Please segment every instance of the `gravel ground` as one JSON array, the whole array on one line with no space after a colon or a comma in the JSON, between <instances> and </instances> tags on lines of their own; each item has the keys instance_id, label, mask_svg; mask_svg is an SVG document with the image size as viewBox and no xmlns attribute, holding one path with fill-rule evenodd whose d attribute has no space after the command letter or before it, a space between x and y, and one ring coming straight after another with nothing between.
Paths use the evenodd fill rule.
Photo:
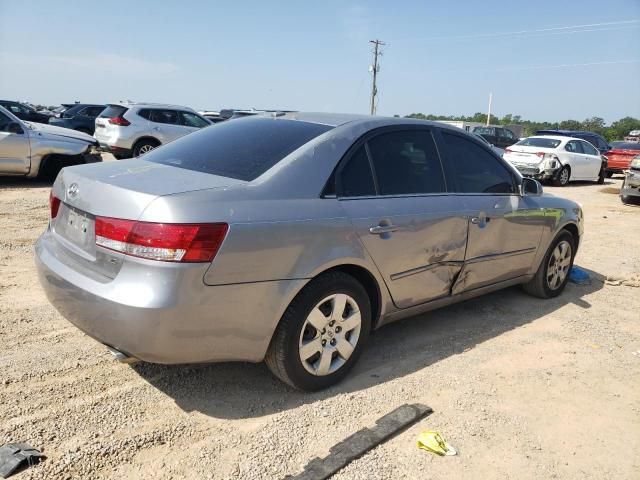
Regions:
<instances>
[{"instance_id":1,"label":"gravel ground","mask_svg":"<svg viewBox=\"0 0 640 480\"><path fill-rule=\"evenodd\" d=\"M576 263L592 272L592 285L569 285L561 297L546 301L528 297L516 287L388 326L375 334L349 379L332 389L311 395L293 391L274 379L262 364L227 364L192 366L123 365L112 360L106 349L70 325L48 304L37 282L32 259L32 245L47 223L49 185L0 178L0 445L21 440L45 451L49 459L17 475L15 479L70 478L214 478L271 479L297 473L313 457L326 455L331 446L404 403L423 403L435 409L433 414L344 468L334 479L411 479L640 478L640 289L636 288L640 279L640 207L623 206L615 193L621 184L618 177L605 185L583 184L545 190L583 203L586 219L586 233ZM415 448L419 431L437 429L458 449L458 457L438 457Z\"/></svg>"}]
</instances>

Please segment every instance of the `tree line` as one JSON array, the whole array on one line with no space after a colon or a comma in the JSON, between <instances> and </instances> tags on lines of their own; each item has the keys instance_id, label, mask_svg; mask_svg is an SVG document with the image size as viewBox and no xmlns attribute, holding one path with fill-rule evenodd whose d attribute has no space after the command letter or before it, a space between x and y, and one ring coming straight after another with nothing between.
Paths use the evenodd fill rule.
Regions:
<instances>
[{"instance_id":1,"label":"tree line","mask_svg":"<svg viewBox=\"0 0 640 480\"><path fill-rule=\"evenodd\" d=\"M558 122L540 122L525 120L519 115L514 115L510 113L500 117L491 114L490 120L490 124L497 125L508 125L512 124L523 125L526 136L534 135L537 130L550 129L583 130L595 132L605 137L609 141L620 140L629 135L630 130L640 130L640 119L632 117L625 117L615 121L607 126L603 118L594 116L583 121L573 120L565 120ZM411 118L427 120L433 120L464 121L471 122L486 123L487 114L478 112L471 116L451 116L415 113L406 116L406 118Z\"/></svg>"}]
</instances>

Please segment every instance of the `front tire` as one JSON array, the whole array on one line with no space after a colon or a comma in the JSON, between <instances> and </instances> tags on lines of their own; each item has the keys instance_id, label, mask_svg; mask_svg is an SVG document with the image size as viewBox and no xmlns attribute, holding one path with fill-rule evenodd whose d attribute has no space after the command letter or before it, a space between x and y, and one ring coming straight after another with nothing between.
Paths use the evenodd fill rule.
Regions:
<instances>
[{"instance_id":1,"label":"front tire","mask_svg":"<svg viewBox=\"0 0 640 480\"><path fill-rule=\"evenodd\" d=\"M572 267L576 251L576 247L577 241L569 231L563 230L554 240L547 251L535 276L527 283L523 285L523 289L531 295L541 298L552 298L560 295L566 286L569 279L569 273Z\"/></svg>"},{"instance_id":2,"label":"front tire","mask_svg":"<svg viewBox=\"0 0 640 480\"><path fill-rule=\"evenodd\" d=\"M299 293L286 310L272 339L264 361L273 374L284 382L300 390L309 391L321 390L337 383L344 378L355 364L369 336L371 325L371 313L370 300L364 287L353 276L340 272L329 272L318 277L311 282Z\"/></svg>"},{"instance_id":3,"label":"front tire","mask_svg":"<svg viewBox=\"0 0 640 480\"><path fill-rule=\"evenodd\" d=\"M559 186L563 187L568 185L570 177L571 172L569 166L565 165L561 169L553 180L554 186Z\"/></svg>"}]
</instances>

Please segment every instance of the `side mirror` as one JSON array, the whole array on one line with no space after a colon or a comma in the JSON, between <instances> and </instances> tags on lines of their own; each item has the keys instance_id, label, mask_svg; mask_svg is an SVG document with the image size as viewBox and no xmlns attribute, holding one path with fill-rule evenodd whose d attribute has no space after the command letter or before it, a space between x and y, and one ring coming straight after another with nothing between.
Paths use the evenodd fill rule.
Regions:
<instances>
[{"instance_id":1,"label":"side mirror","mask_svg":"<svg viewBox=\"0 0 640 480\"><path fill-rule=\"evenodd\" d=\"M543 192L543 188L540 182L532 178L524 177L520 186L520 195L524 197L525 196L541 196Z\"/></svg>"},{"instance_id":2,"label":"side mirror","mask_svg":"<svg viewBox=\"0 0 640 480\"><path fill-rule=\"evenodd\" d=\"M7 132L17 134L24 134L24 131L22 127L19 123L15 122L12 122L8 124L6 128Z\"/></svg>"}]
</instances>

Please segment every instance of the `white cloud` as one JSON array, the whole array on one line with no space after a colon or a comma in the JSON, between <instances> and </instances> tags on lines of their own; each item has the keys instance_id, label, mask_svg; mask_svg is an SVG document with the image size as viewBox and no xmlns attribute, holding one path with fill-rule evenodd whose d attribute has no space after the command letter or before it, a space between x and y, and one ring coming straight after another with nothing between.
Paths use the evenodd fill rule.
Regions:
<instances>
[{"instance_id":1,"label":"white cloud","mask_svg":"<svg viewBox=\"0 0 640 480\"><path fill-rule=\"evenodd\" d=\"M110 53L97 53L99 54L75 55L50 55L46 56L36 55L25 55L5 54L1 56L3 64L9 72L11 68L17 69L22 68L34 69L47 72L61 70L68 74L75 72L86 74L122 74L128 77L154 77L158 75L170 75L180 70L178 66L169 62L158 62Z\"/></svg>"}]
</instances>

